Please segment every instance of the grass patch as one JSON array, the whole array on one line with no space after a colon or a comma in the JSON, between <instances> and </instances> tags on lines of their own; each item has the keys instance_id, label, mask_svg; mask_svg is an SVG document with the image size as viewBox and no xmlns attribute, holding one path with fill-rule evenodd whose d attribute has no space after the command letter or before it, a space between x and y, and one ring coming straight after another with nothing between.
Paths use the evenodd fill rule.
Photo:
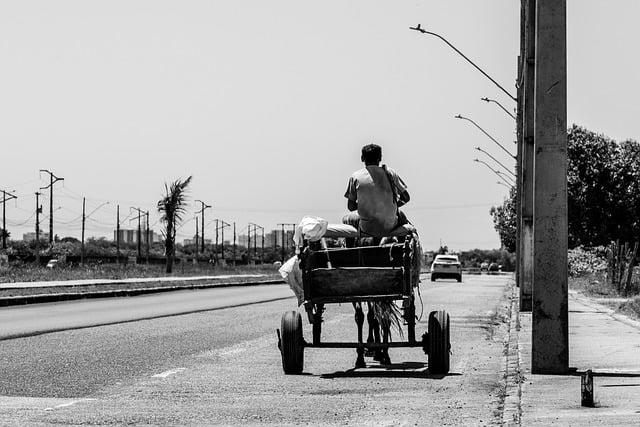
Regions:
<instances>
[{"instance_id":1,"label":"grass patch","mask_svg":"<svg viewBox=\"0 0 640 427\"><path fill-rule=\"evenodd\" d=\"M44 281L78 280L95 279L109 279L113 280L134 278L211 276L234 274L256 274L277 275L277 268L269 264L250 266L245 265L239 266L215 266L207 264L192 264L182 263L174 266L173 274L166 274L164 265L89 264L84 266L66 266L49 269L31 264L14 263L0 269L0 283Z\"/></svg>"},{"instance_id":2,"label":"grass patch","mask_svg":"<svg viewBox=\"0 0 640 427\"><path fill-rule=\"evenodd\" d=\"M636 296L636 297L624 302L619 305L618 311L627 315L637 320L640 320L640 296Z\"/></svg>"},{"instance_id":3,"label":"grass patch","mask_svg":"<svg viewBox=\"0 0 640 427\"><path fill-rule=\"evenodd\" d=\"M588 296L601 297L618 297L619 295L617 290L607 280L605 272L597 272L595 273L584 273L573 277L569 277L569 288L571 289L580 291Z\"/></svg>"}]
</instances>

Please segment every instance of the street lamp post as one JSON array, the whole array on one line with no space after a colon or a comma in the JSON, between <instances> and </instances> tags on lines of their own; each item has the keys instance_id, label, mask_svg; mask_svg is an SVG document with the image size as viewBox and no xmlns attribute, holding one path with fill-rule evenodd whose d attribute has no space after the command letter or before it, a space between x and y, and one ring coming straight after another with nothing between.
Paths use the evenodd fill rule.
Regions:
<instances>
[{"instance_id":1,"label":"street lamp post","mask_svg":"<svg viewBox=\"0 0 640 427\"><path fill-rule=\"evenodd\" d=\"M419 24L415 27L408 27L412 30L414 30L424 34L428 34L434 36L438 38L444 42L486 77L508 96L513 100L517 102L517 98L513 96L496 81L477 65L472 61L465 55L442 36L436 33L430 31L424 30Z\"/></svg>"},{"instance_id":2,"label":"street lamp post","mask_svg":"<svg viewBox=\"0 0 640 427\"><path fill-rule=\"evenodd\" d=\"M501 109L513 119L516 120L516 117L504 107L501 103L496 100L487 98L488 97L485 97L480 99L488 103L492 102L499 106Z\"/></svg>"},{"instance_id":3,"label":"street lamp post","mask_svg":"<svg viewBox=\"0 0 640 427\"><path fill-rule=\"evenodd\" d=\"M505 183L500 181L496 181L497 184L504 186L510 189L513 189L514 187L510 185L505 184Z\"/></svg>"},{"instance_id":4,"label":"street lamp post","mask_svg":"<svg viewBox=\"0 0 640 427\"><path fill-rule=\"evenodd\" d=\"M499 161L493 156L489 153L478 146L479 147L475 147L475 149L483 153L489 157L502 167L504 169L515 178L516 178L516 174L507 168L504 164Z\"/></svg>"},{"instance_id":5,"label":"street lamp post","mask_svg":"<svg viewBox=\"0 0 640 427\"><path fill-rule=\"evenodd\" d=\"M474 158L474 162L482 163L484 165L494 173L503 181L510 186L514 184L513 182L507 180L508 176L507 175L505 179L505 175L499 171L498 171L494 169L487 163L483 161L476 158L475 160Z\"/></svg>"},{"instance_id":6,"label":"street lamp post","mask_svg":"<svg viewBox=\"0 0 640 427\"><path fill-rule=\"evenodd\" d=\"M480 130L495 143L511 157L516 160L516 157L494 138L481 127L474 121L472 120L459 114L455 116L453 116L457 119L465 120L470 122L471 123Z\"/></svg>"}]
</instances>

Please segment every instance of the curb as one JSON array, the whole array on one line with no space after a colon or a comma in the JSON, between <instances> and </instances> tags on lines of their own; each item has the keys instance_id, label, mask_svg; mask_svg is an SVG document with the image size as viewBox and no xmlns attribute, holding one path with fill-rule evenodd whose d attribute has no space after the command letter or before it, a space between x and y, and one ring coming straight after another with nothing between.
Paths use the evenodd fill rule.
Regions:
<instances>
[{"instance_id":1,"label":"curb","mask_svg":"<svg viewBox=\"0 0 640 427\"><path fill-rule=\"evenodd\" d=\"M520 426L522 413L521 406L521 397L522 393L521 386L524 377L523 376L521 366L521 357L519 347L519 332L520 328L519 319L519 295L517 291L518 288L514 286L511 293L510 316L508 331L507 335L508 339L505 345L505 369L504 373L505 385L505 395L502 416L502 425L507 426Z\"/></svg>"},{"instance_id":2,"label":"curb","mask_svg":"<svg viewBox=\"0 0 640 427\"><path fill-rule=\"evenodd\" d=\"M117 289L105 291L66 293L46 294L42 294L23 296L0 297L0 307L63 301L71 300L101 298L135 296L144 294L168 292L182 290L206 289L211 288L226 287L254 286L280 284L285 284L284 280L266 280L264 281L259 281L236 283L219 283L197 284L191 284L134 289Z\"/></svg>"}]
</instances>

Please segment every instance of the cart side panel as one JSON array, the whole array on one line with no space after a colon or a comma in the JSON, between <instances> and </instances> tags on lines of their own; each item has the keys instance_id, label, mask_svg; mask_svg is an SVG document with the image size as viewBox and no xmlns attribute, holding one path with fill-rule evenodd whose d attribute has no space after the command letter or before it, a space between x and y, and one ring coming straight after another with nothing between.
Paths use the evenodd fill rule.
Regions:
<instances>
[{"instance_id":1,"label":"cart side panel","mask_svg":"<svg viewBox=\"0 0 640 427\"><path fill-rule=\"evenodd\" d=\"M309 272L310 286L308 287L309 293L305 295L308 300L313 300L317 298L343 299L348 302L350 297L356 297L382 295L404 295L403 273L404 269L400 268L386 268L362 267L355 268L314 269Z\"/></svg>"},{"instance_id":2,"label":"cart side panel","mask_svg":"<svg viewBox=\"0 0 640 427\"><path fill-rule=\"evenodd\" d=\"M310 252L308 261L307 268L311 269L322 268L327 268L330 263L333 268L344 267L403 267L403 256L404 244L396 244L392 246L379 246L348 248L340 248L314 251Z\"/></svg>"}]
</instances>

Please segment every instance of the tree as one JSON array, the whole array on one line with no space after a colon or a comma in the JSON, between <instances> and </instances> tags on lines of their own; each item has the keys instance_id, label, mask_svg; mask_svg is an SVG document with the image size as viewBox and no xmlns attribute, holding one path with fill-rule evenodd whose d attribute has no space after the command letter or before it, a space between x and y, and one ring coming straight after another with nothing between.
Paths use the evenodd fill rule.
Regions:
<instances>
[{"instance_id":1,"label":"tree","mask_svg":"<svg viewBox=\"0 0 640 427\"><path fill-rule=\"evenodd\" d=\"M596 133L574 124L568 131L567 149L568 165L567 182L569 247L606 245L613 240L619 239L623 241L638 239L640 235L640 144L632 139L619 143L604 135ZM515 213L515 190L501 206L492 208L490 212L504 248L515 251L516 218Z\"/></svg>"},{"instance_id":2,"label":"tree","mask_svg":"<svg viewBox=\"0 0 640 427\"><path fill-rule=\"evenodd\" d=\"M494 226L495 230L498 232L502 246L506 250L513 253L516 249L516 235L517 215L515 207L516 206L515 201L516 191L513 186L510 191L509 197L506 198L501 206L495 206L490 209L490 214L493 218Z\"/></svg>"},{"instance_id":3,"label":"tree","mask_svg":"<svg viewBox=\"0 0 640 427\"><path fill-rule=\"evenodd\" d=\"M165 195L162 199L158 201L157 208L161 216L161 220L165 227L163 234L165 242L166 270L167 273L172 273L173 264L175 253L175 239L177 226L182 221L182 217L186 212L187 188L191 181L192 176L189 177L183 181L179 179L168 185L165 182Z\"/></svg>"}]
</instances>

